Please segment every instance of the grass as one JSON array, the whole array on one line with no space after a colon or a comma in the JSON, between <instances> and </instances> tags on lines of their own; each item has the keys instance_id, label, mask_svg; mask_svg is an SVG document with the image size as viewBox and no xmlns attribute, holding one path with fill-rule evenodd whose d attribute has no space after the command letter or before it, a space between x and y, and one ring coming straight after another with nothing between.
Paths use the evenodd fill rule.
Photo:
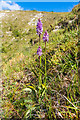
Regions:
<instances>
[{"instance_id":1,"label":"grass","mask_svg":"<svg viewBox=\"0 0 80 120\"><path fill-rule=\"evenodd\" d=\"M77 29L78 25L76 20L75 18L79 12L75 12L78 10L77 5L73 10L72 12L64 13L45 12L31 11L11 11L6 13L6 11L2 11L8 16L3 17L2 22L2 30L3 32L1 37L2 45L1 49L2 65L2 83L3 87L2 96L2 119L15 119L13 120L19 119L26 120L24 119L33 120L37 120L41 119L48 120L56 119L56 120L60 119L65 120L79 120L80 104L79 82L78 73L78 64L77 57L78 49L77 45L78 41L78 33ZM47 30L49 35L49 41L46 46L46 54L47 52L46 59L47 66L46 67L47 71L46 84L46 89L45 87L43 83L44 83L45 77L44 78L45 70L45 57L44 59L45 53L45 46L43 40L41 40L41 46L43 54L42 56L41 73L42 80L41 91L41 100L40 105L38 101L39 97L39 91L38 93L39 88L38 85L39 85L38 81L39 75L39 59L36 53L38 46L38 37L36 34L36 26L34 23L30 25L28 24L33 17L37 14L41 14L40 13L42 14L41 20L43 24L43 32L42 37L44 33L46 29ZM54 32L55 26L59 26L57 25L61 25L61 27L58 31ZM74 20L73 22L69 24L69 20ZM38 19L37 17L33 20L35 21ZM45 93L46 91L46 95L45 97Z\"/></svg>"}]
</instances>

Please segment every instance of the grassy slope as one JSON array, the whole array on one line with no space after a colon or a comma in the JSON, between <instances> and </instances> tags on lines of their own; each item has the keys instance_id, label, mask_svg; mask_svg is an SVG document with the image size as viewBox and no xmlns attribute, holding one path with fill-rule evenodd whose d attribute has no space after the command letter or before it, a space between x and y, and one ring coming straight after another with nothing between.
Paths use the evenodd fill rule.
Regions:
<instances>
[{"instance_id":1,"label":"grassy slope","mask_svg":"<svg viewBox=\"0 0 80 120\"><path fill-rule=\"evenodd\" d=\"M17 111L22 116L25 114L25 109L24 111L23 105L25 105L23 101L21 104L17 106L16 104L18 104L21 102L17 99L23 100L23 96L25 100L26 96L25 95L22 95L21 88L25 88L27 83L33 83L34 85L38 85L38 79L36 75L38 72L38 57L36 53L38 46L38 42L34 43L36 44L31 45L30 41L31 39L34 41L38 41L38 37L36 34L36 25L29 25L28 23L32 20L36 14L42 13L41 22L42 20L43 26L43 34L45 30L48 30L49 36L49 41L47 44L47 70L48 78L47 76L48 86L48 92L47 94L50 100L49 96L53 96L52 95L51 91L56 90L57 92L62 91L60 92L62 95L66 95L68 99L74 103L75 102L79 100L78 94L79 96L78 88L77 73L76 68L77 70L77 62L76 60L77 56L77 52L78 50L76 45L78 41L77 36L77 28L75 27L78 23L69 24L65 27L64 25L70 20L74 20L77 15L72 13L61 13L47 12L27 11L12 11L8 12L4 11L5 14L8 14L2 20L2 29L3 33L2 38L2 49L1 49L3 68L3 76L4 96L7 96L5 101L5 105L3 105L3 109L5 110L5 117L18 116L14 112L14 115L12 111ZM43 74L44 76L44 44L42 39L43 58L42 56L42 68ZM59 99L59 95L58 98L54 98L55 101L57 101L62 105L70 106L69 105L69 103L65 103L63 98L62 100L64 104L60 103ZM61 24L63 27L59 30L55 32L53 32L57 24ZM11 109L9 113L9 110L12 103L14 105L15 110ZM73 117L77 116L77 114L74 116L72 111L70 111L69 115L73 115ZM59 108L63 110L61 111L64 118L67 117L62 113L65 111L61 108ZM55 116L54 114L50 113L47 117ZM50 104L47 100L47 110ZM9 100L10 98L11 104L8 104ZM77 24L72 28L70 27L73 26L73 24ZM43 82L44 81L44 77L43 75L42 78ZM56 106L56 103L51 102L51 104L55 104ZM52 111L55 109L51 107ZM33 21L35 21L39 18L37 18ZM43 102L45 102L44 100L43 98ZM31 104L35 104L34 102ZM74 87L72 85L73 83ZM78 104L75 105L78 106ZM36 79L36 84L35 82ZM22 114L23 111L23 115Z\"/></svg>"},{"instance_id":2,"label":"grassy slope","mask_svg":"<svg viewBox=\"0 0 80 120\"><path fill-rule=\"evenodd\" d=\"M3 50L2 56L3 62L9 63L9 60L13 59L15 57L16 59L16 54L22 53L22 54L26 56L26 55L31 56L35 53L36 55L36 51L37 49L38 43L32 46L31 47L30 40L30 39L37 40L38 40L38 36L36 34L36 25L28 25L28 22L33 18L34 18L35 15L40 13L41 12L37 12L29 11L31 12L25 11L15 11L7 13L8 17L4 17L2 21L3 21L3 26L2 31L3 29L2 45L2 52ZM43 18L42 16L42 21L44 29L45 32L45 30L50 28L50 24L54 25L52 26L54 27L57 22L58 18L62 17L61 16L65 17L63 16L68 13L53 13L42 12ZM10 36L8 33L5 32L10 32ZM18 33L18 38L17 36ZM36 19L38 19L37 17ZM5 20L6 18L6 22ZM32 50L33 49L35 50Z\"/></svg>"}]
</instances>

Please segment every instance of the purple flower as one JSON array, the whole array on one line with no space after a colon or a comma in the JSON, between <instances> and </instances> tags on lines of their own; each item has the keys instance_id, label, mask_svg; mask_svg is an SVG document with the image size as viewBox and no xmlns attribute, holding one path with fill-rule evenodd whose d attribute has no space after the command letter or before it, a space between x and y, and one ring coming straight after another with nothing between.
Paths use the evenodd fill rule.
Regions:
<instances>
[{"instance_id":1,"label":"purple flower","mask_svg":"<svg viewBox=\"0 0 80 120\"><path fill-rule=\"evenodd\" d=\"M46 30L43 37L44 42L48 41L46 42L48 42L49 38L49 36Z\"/></svg>"},{"instance_id":2,"label":"purple flower","mask_svg":"<svg viewBox=\"0 0 80 120\"><path fill-rule=\"evenodd\" d=\"M40 35L43 31L42 23L40 19L38 19L37 25L36 30L37 28L37 34Z\"/></svg>"},{"instance_id":3,"label":"purple flower","mask_svg":"<svg viewBox=\"0 0 80 120\"><path fill-rule=\"evenodd\" d=\"M37 50L37 53L40 57L42 54L42 50L40 46L39 46Z\"/></svg>"}]
</instances>

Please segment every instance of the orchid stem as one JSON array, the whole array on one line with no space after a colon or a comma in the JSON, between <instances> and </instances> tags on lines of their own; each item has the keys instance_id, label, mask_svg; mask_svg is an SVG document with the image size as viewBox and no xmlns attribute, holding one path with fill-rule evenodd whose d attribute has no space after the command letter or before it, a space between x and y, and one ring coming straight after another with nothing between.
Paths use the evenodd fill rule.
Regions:
<instances>
[{"instance_id":1,"label":"orchid stem","mask_svg":"<svg viewBox=\"0 0 80 120\"><path fill-rule=\"evenodd\" d=\"M47 77L46 68L46 40L45 42L45 84L44 82L45 88L45 99L46 97L46 75ZM45 108L46 106L46 100L45 102Z\"/></svg>"},{"instance_id":2,"label":"orchid stem","mask_svg":"<svg viewBox=\"0 0 80 120\"><path fill-rule=\"evenodd\" d=\"M41 79L41 56L39 56L39 105L41 102L40 98L41 96L41 89L40 91L42 82ZM41 38L39 34L39 36L39 47L41 44L40 42Z\"/></svg>"},{"instance_id":3,"label":"orchid stem","mask_svg":"<svg viewBox=\"0 0 80 120\"><path fill-rule=\"evenodd\" d=\"M45 88L46 86L46 41L45 43Z\"/></svg>"}]
</instances>

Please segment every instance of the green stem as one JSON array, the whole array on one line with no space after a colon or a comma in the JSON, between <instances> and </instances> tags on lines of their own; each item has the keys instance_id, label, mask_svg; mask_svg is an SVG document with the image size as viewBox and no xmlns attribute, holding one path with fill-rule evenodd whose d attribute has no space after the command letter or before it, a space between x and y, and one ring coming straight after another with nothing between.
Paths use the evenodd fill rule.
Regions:
<instances>
[{"instance_id":1,"label":"green stem","mask_svg":"<svg viewBox=\"0 0 80 120\"><path fill-rule=\"evenodd\" d=\"M46 41L45 43L45 87L46 85Z\"/></svg>"},{"instance_id":2,"label":"green stem","mask_svg":"<svg viewBox=\"0 0 80 120\"><path fill-rule=\"evenodd\" d=\"M41 79L41 56L39 56L39 105L41 101L40 98L41 94L41 90L40 90L42 82ZM41 44L40 42L41 38L39 34L39 36L39 47Z\"/></svg>"},{"instance_id":3,"label":"green stem","mask_svg":"<svg viewBox=\"0 0 80 120\"><path fill-rule=\"evenodd\" d=\"M42 83L41 78L41 55L40 58L40 87Z\"/></svg>"},{"instance_id":4,"label":"green stem","mask_svg":"<svg viewBox=\"0 0 80 120\"><path fill-rule=\"evenodd\" d=\"M40 63L39 68L39 104L40 102L41 90L40 90L42 82L41 79L41 56L39 56L39 61L40 61L39 65Z\"/></svg>"},{"instance_id":5,"label":"green stem","mask_svg":"<svg viewBox=\"0 0 80 120\"><path fill-rule=\"evenodd\" d=\"M46 93L46 75L47 77L46 69L46 41L45 44L45 84L44 82L45 88L45 98L47 98ZM46 100L45 102L45 108L46 106Z\"/></svg>"}]
</instances>

